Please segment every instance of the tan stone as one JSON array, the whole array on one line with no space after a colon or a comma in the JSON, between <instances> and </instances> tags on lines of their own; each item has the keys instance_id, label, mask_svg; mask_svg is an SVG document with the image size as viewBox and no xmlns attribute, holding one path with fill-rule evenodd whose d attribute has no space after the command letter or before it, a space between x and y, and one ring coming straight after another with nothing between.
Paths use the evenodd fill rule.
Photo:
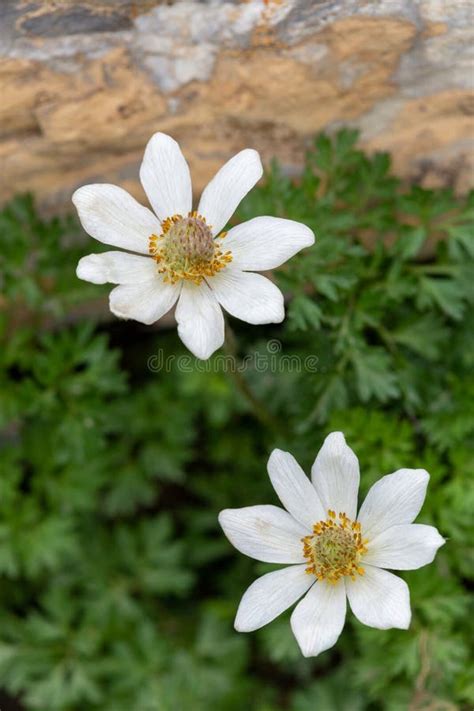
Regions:
<instances>
[{"instance_id":1,"label":"tan stone","mask_svg":"<svg viewBox=\"0 0 474 711\"><path fill-rule=\"evenodd\" d=\"M389 150L392 154L395 171L408 172L410 179L422 181L427 187L451 186L461 192L471 188L474 168L474 154L468 147L473 134L474 97L471 92L458 90L443 92L435 95L407 101L392 124L392 130L367 143L367 148L371 150Z\"/></svg>"},{"instance_id":2,"label":"tan stone","mask_svg":"<svg viewBox=\"0 0 474 711\"><path fill-rule=\"evenodd\" d=\"M419 7L421 20L414 21L409 0L324 3L324 7L309 0L222 2L214 5L195 2L160 3L154 0L134 4L130 14L130 3L100 1L24 3L19 0L7 0L9 23L0 38L0 118L1 202L26 189L35 192L43 204L53 209L68 205L72 191L84 182L118 182L143 200L143 193L136 177L146 141L155 130L168 131L180 141L192 167L195 190L199 191L223 161L239 149L250 145L260 150L266 162L276 155L290 173L299 173L305 147L315 132L348 124L361 128L361 143L369 150L392 150L395 168L401 175L428 184L449 184L462 191L472 185L472 96L470 92L468 27L463 19L467 9L463 0L442 3L434 15L428 2Z\"/></svg>"},{"instance_id":3,"label":"tan stone","mask_svg":"<svg viewBox=\"0 0 474 711\"><path fill-rule=\"evenodd\" d=\"M142 73L135 72L127 52L121 48L113 51L97 63L91 63L87 70L93 82L92 86L81 86L74 95L60 101L54 100L43 102L36 112L37 122L46 142L50 143L62 152L82 154L86 150L98 149L125 152L131 148L142 145L154 129L155 122L166 116L166 101L154 88L147 76Z\"/></svg>"}]
</instances>

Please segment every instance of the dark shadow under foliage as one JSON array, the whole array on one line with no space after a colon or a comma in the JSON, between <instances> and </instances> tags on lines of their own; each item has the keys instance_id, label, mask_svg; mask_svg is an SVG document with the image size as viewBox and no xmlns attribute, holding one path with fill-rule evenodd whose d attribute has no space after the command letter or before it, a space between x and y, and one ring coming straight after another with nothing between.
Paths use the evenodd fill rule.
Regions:
<instances>
[{"instance_id":1,"label":"dark shadow under foliage","mask_svg":"<svg viewBox=\"0 0 474 711\"><path fill-rule=\"evenodd\" d=\"M284 177L276 164L240 208L239 220L266 213L306 222L317 233L316 245L288 263L275 276L289 298L286 321L280 326L251 327L234 321L241 356L260 354L259 365L242 374L271 414L273 430L259 424L231 378L214 366L179 369L176 358L169 372L149 370L149 357L185 353L175 333L117 321L97 327L88 316L68 322L72 307L106 296L107 289L82 283L74 275L78 256L101 249L97 243L77 239L80 230L74 220L40 220L29 197L16 198L0 214L0 389L0 688L29 711L211 711L265 711L462 710L473 708L474 688L469 662L473 615L468 613L470 577L473 571L472 538L474 435L473 196L456 200L450 192L405 188L390 173L387 155L366 156L354 149L355 134L344 130L334 139L318 136L299 185ZM403 575L411 589L413 619L410 631L378 631L361 626L351 615L336 647L315 659L303 659L291 634L287 614L257 633L242 636L231 627L240 596L256 576L272 568L243 557L228 544L216 522L221 508L277 502L266 474L266 460L274 446L290 450L308 470L327 432L341 428L361 461L361 495L380 476L402 467L426 467L432 476L420 522L434 523L448 540L430 567Z\"/></svg>"}]
</instances>

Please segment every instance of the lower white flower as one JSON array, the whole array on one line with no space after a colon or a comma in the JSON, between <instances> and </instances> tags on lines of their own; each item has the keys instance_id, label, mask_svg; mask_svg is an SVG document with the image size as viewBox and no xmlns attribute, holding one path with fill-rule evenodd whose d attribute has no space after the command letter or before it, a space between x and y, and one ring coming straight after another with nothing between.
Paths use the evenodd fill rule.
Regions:
<instances>
[{"instance_id":1,"label":"lower white flower","mask_svg":"<svg viewBox=\"0 0 474 711\"><path fill-rule=\"evenodd\" d=\"M263 171L259 155L255 150L245 149L228 161L205 188L196 211L192 211L192 187L188 165L176 141L162 133L155 133L147 144L140 172L141 181L155 214L118 186L107 184L87 185L76 190L72 198L84 229L98 241L126 250L93 254L80 259L77 270L78 277L99 285L108 282L120 285L110 293L110 309L117 316L150 324L161 318L178 302L176 312L179 336L192 353L199 358L206 359L224 343L224 320L221 307L233 316L253 324L278 323L285 317L282 293L268 278L254 272L275 269L302 249L314 244L314 234L308 227L295 221L271 217L257 217L230 229L228 234L221 232L240 202L262 176Z\"/></svg>"},{"instance_id":2,"label":"lower white flower","mask_svg":"<svg viewBox=\"0 0 474 711\"><path fill-rule=\"evenodd\" d=\"M380 479L370 490L357 516L357 499L359 484L359 464L356 456L346 443L342 433L334 432L327 437L313 465L311 483L291 454L278 450L273 451L267 464L272 484L286 511L273 505L261 505L221 511L219 521L230 542L241 552L261 562L293 564L258 578L246 591L240 603L235 622L236 630L244 632L253 631L267 624L305 595L291 614L291 627L304 656L315 656L335 644L344 626L347 598L354 614L363 624L381 629L409 627L411 616L408 586L403 580L384 569L406 570L415 569L432 562L437 550L445 542L435 527L413 523L424 502L429 475L423 469L401 469Z\"/></svg>"}]
</instances>

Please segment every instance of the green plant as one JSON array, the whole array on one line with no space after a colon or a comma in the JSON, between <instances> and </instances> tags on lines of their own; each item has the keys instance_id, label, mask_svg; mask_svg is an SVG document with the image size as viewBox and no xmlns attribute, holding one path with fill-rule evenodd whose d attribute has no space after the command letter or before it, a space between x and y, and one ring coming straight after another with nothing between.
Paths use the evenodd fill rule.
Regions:
<instances>
[{"instance_id":1,"label":"green plant","mask_svg":"<svg viewBox=\"0 0 474 711\"><path fill-rule=\"evenodd\" d=\"M235 322L238 355L251 363L241 376L276 426L272 429L258 423L241 387L212 360L210 367L183 367L178 358L158 373L148 367L159 348L165 356L184 353L175 334L118 321L92 323L101 291L74 278L74 268L84 249L73 220L41 220L29 197L18 197L1 212L0 300L0 686L30 711L144 711L207 710L303 711L471 709L474 689L469 670L470 642L474 637L468 595L472 577L472 529L474 452L473 371L474 296L472 275L474 195L458 199L449 192L405 186L392 176L387 155L366 156L355 148L356 134L344 130L334 138L319 136L296 185L274 163L263 186L253 191L240 208L241 220L267 213L302 221L316 231L317 243L275 274L289 299L285 323L254 329ZM352 618L335 648L315 659L302 659L285 616L253 635L238 635L231 626L240 596L254 576L271 568L236 555L217 527L217 513L223 508L271 501L272 490L264 469L273 446L291 450L307 471L326 433L339 428L360 457L363 493L381 475L403 466L426 467L432 476L420 522L434 523L448 540L431 567L408 573L414 616L409 632L365 629ZM268 367L256 370L256 353Z\"/></svg>"}]
</instances>

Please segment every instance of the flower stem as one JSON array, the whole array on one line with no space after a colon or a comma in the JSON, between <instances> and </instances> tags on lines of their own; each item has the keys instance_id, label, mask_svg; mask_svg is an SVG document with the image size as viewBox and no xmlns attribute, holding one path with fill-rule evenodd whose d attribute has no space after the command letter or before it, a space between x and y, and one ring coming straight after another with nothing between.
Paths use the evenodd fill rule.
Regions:
<instances>
[{"instance_id":1,"label":"flower stem","mask_svg":"<svg viewBox=\"0 0 474 711\"><path fill-rule=\"evenodd\" d=\"M243 376L239 365L241 361L238 354L238 346L237 337L226 319L225 329L226 336L223 348L226 354L232 358L234 362L233 367L226 370L232 378L237 388L251 406L253 412L258 420L265 426L272 430L274 434L286 438L285 431L280 423L255 394L247 381Z\"/></svg>"}]
</instances>

